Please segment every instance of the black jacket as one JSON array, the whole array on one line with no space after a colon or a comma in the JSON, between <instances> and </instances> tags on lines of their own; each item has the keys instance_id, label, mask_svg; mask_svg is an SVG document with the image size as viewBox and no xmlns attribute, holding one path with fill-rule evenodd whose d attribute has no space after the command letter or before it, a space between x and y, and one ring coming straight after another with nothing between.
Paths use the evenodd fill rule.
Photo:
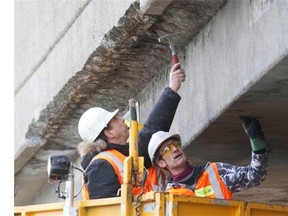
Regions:
<instances>
[{"instance_id":1,"label":"black jacket","mask_svg":"<svg viewBox=\"0 0 288 216\"><path fill-rule=\"evenodd\" d=\"M82 157L81 165L85 171L84 178L85 184L87 185L90 199L105 198L117 196L117 192L121 187L113 168L110 163L103 159L98 159L91 162L92 158L100 152L109 149L116 149L124 155L129 156L129 145L121 145L109 143L100 147L98 146L94 147L95 143L80 143L78 149ZM142 129L139 134L139 155L144 157L144 164L147 169L152 165L148 152L148 146L151 136L156 132L160 130L169 132L172 123L179 103L182 98L168 87L166 87L149 115L147 120L144 124Z\"/></svg>"}]
</instances>

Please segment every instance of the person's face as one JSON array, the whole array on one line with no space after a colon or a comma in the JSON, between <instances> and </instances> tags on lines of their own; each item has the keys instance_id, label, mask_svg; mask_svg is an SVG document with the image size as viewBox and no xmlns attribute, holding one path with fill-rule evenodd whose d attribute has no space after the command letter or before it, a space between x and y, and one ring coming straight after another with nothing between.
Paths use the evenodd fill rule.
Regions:
<instances>
[{"instance_id":1,"label":"person's face","mask_svg":"<svg viewBox=\"0 0 288 216\"><path fill-rule=\"evenodd\" d=\"M180 169L186 166L187 162L187 159L181 145L180 141L174 139L170 139L166 141L161 145L159 153L161 155L161 159L158 161L158 165L162 168L165 168L169 170Z\"/></svg>"},{"instance_id":2,"label":"person's face","mask_svg":"<svg viewBox=\"0 0 288 216\"><path fill-rule=\"evenodd\" d=\"M107 129L108 133L108 137L106 133L106 135L111 142L117 144L126 144L129 137L129 129L125 123L124 122L124 118L120 117L114 116L108 124L107 126L109 127Z\"/></svg>"}]
</instances>

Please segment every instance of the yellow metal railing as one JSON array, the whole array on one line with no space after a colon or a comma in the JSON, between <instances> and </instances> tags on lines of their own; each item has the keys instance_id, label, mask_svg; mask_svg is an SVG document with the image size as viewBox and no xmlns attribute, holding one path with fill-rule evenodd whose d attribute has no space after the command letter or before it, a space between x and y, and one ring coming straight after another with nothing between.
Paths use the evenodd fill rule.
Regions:
<instances>
[{"instance_id":1,"label":"yellow metal railing","mask_svg":"<svg viewBox=\"0 0 288 216\"><path fill-rule=\"evenodd\" d=\"M47 215L55 216L62 216L63 214L63 209L65 204L64 202L62 203L54 203L48 204L32 205L24 206L14 207L14 216L49 216Z\"/></svg>"},{"instance_id":2,"label":"yellow metal railing","mask_svg":"<svg viewBox=\"0 0 288 216\"><path fill-rule=\"evenodd\" d=\"M288 216L288 205L272 205L260 203L247 203L247 205L245 209L245 216Z\"/></svg>"},{"instance_id":3,"label":"yellow metal railing","mask_svg":"<svg viewBox=\"0 0 288 216\"><path fill-rule=\"evenodd\" d=\"M232 200L214 199L194 197L180 196L173 195L166 192L150 192L141 196L141 205L139 211L139 215L144 216L166 216L164 215L174 216L234 216L288 216L288 205L273 205L261 203L254 203ZM102 215L106 216L111 215L121 215L121 210L123 203L123 197L116 197L114 198L109 198L93 200L77 201L73 204L78 211L78 216L89 216ZM50 204L36 205L14 207L14 216L54 216L63 215L64 203L54 203ZM131 213L131 216L136 216L136 212L132 204L131 206L126 206Z\"/></svg>"},{"instance_id":4,"label":"yellow metal railing","mask_svg":"<svg viewBox=\"0 0 288 216\"><path fill-rule=\"evenodd\" d=\"M245 203L241 201L228 200L218 199L211 199L195 197L189 197L175 196L171 195L167 195L168 203L168 208L166 205L166 212L168 212L168 215L178 216L182 215L209 216L213 216L217 215L222 216L244 216Z\"/></svg>"}]
</instances>

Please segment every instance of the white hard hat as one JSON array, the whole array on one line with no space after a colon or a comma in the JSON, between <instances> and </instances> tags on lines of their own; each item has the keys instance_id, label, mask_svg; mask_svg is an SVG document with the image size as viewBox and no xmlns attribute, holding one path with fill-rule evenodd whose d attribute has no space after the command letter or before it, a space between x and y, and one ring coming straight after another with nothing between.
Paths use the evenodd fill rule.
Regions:
<instances>
[{"instance_id":1,"label":"white hard hat","mask_svg":"<svg viewBox=\"0 0 288 216\"><path fill-rule=\"evenodd\" d=\"M114 112L110 112L102 108L98 107L93 107L84 112L82 116L80 118L78 125L78 130L80 137L81 135L82 140L87 141L93 142L98 137L101 132L107 125L114 116L118 113L119 109L115 110Z\"/></svg>"},{"instance_id":2,"label":"white hard hat","mask_svg":"<svg viewBox=\"0 0 288 216\"><path fill-rule=\"evenodd\" d=\"M161 131L157 131L159 132L154 133L151 138L148 147L148 153L152 163L154 166L155 155L157 151L161 145L162 143L171 138L175 138L181 142L181 138L179 134L172 134L168 132Z\"/></svg>"}]
</instances>

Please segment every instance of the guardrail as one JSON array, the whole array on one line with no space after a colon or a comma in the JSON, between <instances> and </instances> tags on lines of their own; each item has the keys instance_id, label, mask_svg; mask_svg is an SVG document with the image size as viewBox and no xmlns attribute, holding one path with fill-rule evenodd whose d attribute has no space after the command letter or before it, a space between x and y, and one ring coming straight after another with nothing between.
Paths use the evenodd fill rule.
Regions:
<instances>
[{"instance_id":1,"label":"guardrail","mask_svg":"<svg viewBox=\"0 0 288 216\"><path fill-rule=\"evenodd\" d=\"M214 199L182 196L177 196L164 192L149 192L151 193L144 194L141 199L141 205L138 211L139 215L144 216L162 216L166 215L173 216L233 216L288 216L288 205L274 205L262 203L255 203L233 200ZM78 216L113 215L121 215L121 205L123 201L121 197L114 197L116 198L111 198L92 200L74 202L74 206L77 210ZM52 203L50 204L24 206L14 207L14 216L62 216L65 203ZM132 202L131 211L133 216L137 215L135 202Z\"/></svg>"}]
</instances>

